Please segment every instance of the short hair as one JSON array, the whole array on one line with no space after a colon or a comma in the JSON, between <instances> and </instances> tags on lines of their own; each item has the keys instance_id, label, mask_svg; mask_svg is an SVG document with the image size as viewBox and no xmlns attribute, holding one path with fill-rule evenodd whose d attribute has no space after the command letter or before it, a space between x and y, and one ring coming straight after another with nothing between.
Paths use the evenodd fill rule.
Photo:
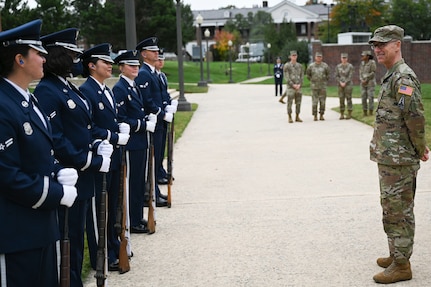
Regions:
<instances>
[{"instance_id":1,"label":"short hair","mask_svg":"<svg viewBox=\"0 0 431 287\"><path fill-rule=\"evenodd\" d=\"M11 45L13 46L3 47L0 51L0 76L7 78L11 73L12 73L16 54L21 54L25 57L27 56L30 49L30 47L26 45Z\"/></svg>"}]
</instances>

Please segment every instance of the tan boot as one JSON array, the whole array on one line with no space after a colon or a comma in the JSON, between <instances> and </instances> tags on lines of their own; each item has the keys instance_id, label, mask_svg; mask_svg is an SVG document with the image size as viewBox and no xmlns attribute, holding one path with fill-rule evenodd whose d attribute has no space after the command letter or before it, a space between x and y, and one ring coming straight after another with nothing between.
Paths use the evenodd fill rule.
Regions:
<instances>
[{"instance_id":1,"label":"tan boot","mask_svg":"<svg viewBox=\"0 0 431 287\"><path fill-rule=\"evenodd\" d=\"M377 259L377 265L381 267L385 268L389 267L392 263L394 259L392 256L388 256L390 257L382 257Z\"/></svg>"},{"instance_id":2,"label":"tan boot","mask_svg":"<svg viewBox=\"0 0 431 287\"><path fill-rule=\"evenodd\" d=\"M300 120L299 114L296 114L296 118L295 121L298 122L303 122L301 118Z\"/></svg>"},{"instance_id":3,"label":"tan boot","mask_svg":"<svg viewBox=\"0 0 431 287\"><path fill-rule=\"evenodd\" d=\"M345 118L344 115L344 111L343 111L339 113L341 114L340 115L339 119L342 120Z\"/></svg>"},{"instance_id":4,"label":"tan boot","mask_svg":"<svg viewBox=\"0 0 431 287\"><path fill-rule=\"evenodd\" d=\"M369 114L370 116L373 115L373 110L369 110Z\"/></svg>"},{"instance_id":5,"label":"tan boot","mask_svg":"<svg viewBox=\"0 0 431 287\"><path fill-rule=\"evenodd\" d=\"M319 120L317 119L317 115L314 115L314 121L315 121Z\"/></svg>"},{"instance_id":6,"label":"tan boot","mask_svg":"<svg viewBox=\"0 0 431 287\"><path fill-rule=\"evenodd\" d=\"M322 113L321 115L320 113L320 118L319 119L323 121L324 120L325 120Z\"/></svg>"},{"instance_id":7,"label":"tan boot","mask_svg":"<svg viewBox=\"0 0 431 287\"><path fill-rule=\"evenodd\" d=\"M349 110L347 115L346 118L347 119L351 119L352 111Z\"/></svg>"},{"instance_id":8,"label":"tan boot","mask_svg":"<svg viewBox=\"0 0 431 287\"><path fill-rule=\"evenodd\" d=\"M289 123L293 123L293 120L291 114L288 114L288 121Z\"/></svg>"},{"instance_id":9,"label":"tan boot","mask_svg":"<svg viewBox=\"0 0 431 287\"><path fill-rule=\"evenodd\" d=\"M411 272L410 262L409 262L402 264L393 261L391 265L384 270L384 271L377 274L373 277L374 281L377 283L387 284L396 282L409 280L412 279L412 270Z\"/></svg>"},{"instance_id":10,"label":"tan boot","mask_svg":"<svg viewBox=\"0 0 431 287\"><path fill-rule=\"evenodd\" d=\"M367 116L367 110L363 110L363 116Z\"/></svg>"}]
</instances>

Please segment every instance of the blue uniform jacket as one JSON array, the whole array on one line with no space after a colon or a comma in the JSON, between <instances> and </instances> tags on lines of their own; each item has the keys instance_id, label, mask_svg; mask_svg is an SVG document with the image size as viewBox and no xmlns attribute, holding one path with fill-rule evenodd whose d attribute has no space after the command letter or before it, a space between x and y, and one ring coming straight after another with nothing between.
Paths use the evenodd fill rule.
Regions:
<instances>
[{"instance_id":1,"label":"blue uniform jacket","mask_svg":"<svg viewBox=\"0 0 431 287\"><path fill-rule=\"evenodd\" d=\"M86 98L90 100L92 108L92 119L95 125L93 127L98 137L103 140L107 140L115 147L117 146L119 128L117 118L117 109L114 96L111 90L106 85L105 87L112 97L114 108L110 103L100 86L92 77L88 77L87 79L79 88ZM114 148L114 151L111 157L111 164L110 170L119 170L121 162L119 148Z\"/></svg>"},{"instance_id":2,"label":"blue uniform jacket","mask_svg":"<svg viewBox=\"0 0 431 287\"><path fill-rule=\"evenodd\" d=\"M128 123L130 126L130 138L126 146L126 150L146 150L147 146L146 127L144 103L143 99L138 90L134 91L127 81L127 80L122 77L120 78L113 88L113 92L118 109L118 119L122 122Z\"/></svg>"},{"instance_id":3,"label":"blue uniform jacket","mask_svg":"<svg viewBox=\"0 0 431 287\"><path fill-rule=\"evenodd\" d=\"M51 128L47 119L47 127L45 127L41 120L19 91L1 77L0 80L0 227L1 231L0 242L0 254L8 253L44 247L59 239L59 230L57 220L57 209L63 194L63 187L55 180L55 174L60 167L55 165L53 154L53 143L51 135ZM41 110L40 106L35 104Z\"/></svg>"},{"instance_id":4,"label":"blue uniform jacket","mask_svg":"<svg viewBox=\"0 0 431 287\"><path fill-rule=\"evenodd\" d=\"M91 104L73 84L65 85L56 75L46 75L39 83L34 92L45 112L49 116L53 131L54 146L55 156L63 166L77 168L79 177L77 183L78 195L78 199L87 199L94 196L94 172L99 171L102 164L102 156L97 155L96 151L99 142L93 133L93 124L91 116Z\"/></svg>"}]
</instances>

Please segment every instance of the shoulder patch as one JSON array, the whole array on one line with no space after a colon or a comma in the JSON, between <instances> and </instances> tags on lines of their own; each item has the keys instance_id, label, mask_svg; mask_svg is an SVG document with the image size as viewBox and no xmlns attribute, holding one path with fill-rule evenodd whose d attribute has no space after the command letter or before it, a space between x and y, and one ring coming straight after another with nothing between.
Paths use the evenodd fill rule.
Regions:
<instances>
[{"instance_id":1,"label":"shoulder patch","mask_svg":"<svg viewBox=\"0 0 431 287\"><path fill-rule=\"evenodd\" d=\"M410 96L413 94L414 88L406 85L401 85L398 90L398 93L405 95Z\"/></svg>"}]
</instances>

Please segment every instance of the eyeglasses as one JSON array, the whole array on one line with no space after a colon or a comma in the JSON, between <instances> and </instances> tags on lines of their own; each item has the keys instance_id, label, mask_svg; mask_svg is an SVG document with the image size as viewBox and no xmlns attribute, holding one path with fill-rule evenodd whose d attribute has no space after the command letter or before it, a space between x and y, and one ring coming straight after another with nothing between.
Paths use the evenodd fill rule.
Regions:
<instances>
[{"instance_id":1,"label":"eyeglasses","mask_svg":"<svg viewBox=\"0 0 431 287\"><path fill-rule=\"evenodd\" d=\"M375 50L376 48L381 49L385 48L388 44L394 42L399 41L397 40L392 40L388 42L374 42L371 46L371 50Z\"/></svg>"}]
</instances>

